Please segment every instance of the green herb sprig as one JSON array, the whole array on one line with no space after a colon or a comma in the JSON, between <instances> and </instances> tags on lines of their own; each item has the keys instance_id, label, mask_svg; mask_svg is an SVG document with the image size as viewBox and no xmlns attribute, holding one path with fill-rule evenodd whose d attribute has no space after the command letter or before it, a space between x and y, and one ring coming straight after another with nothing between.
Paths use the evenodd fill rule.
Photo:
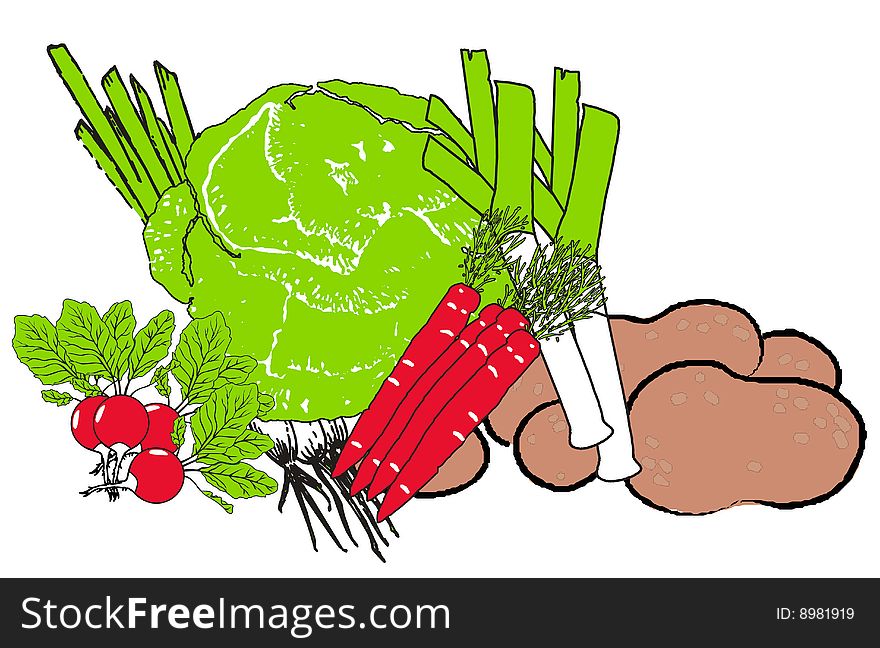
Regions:
<instances>
[{"instance_id":1,"label":"green herb sprig","mask_svg":"<svg viewBox=\"0 0 880 648\"><path fill-rule=\"evenodd\" d=\"M541 341L562 335L575 322L596 315L605 302L605 293L600 268L595 255L591 255L589 246L583 249L578 242L572 241L563 245L539 247L528 263L518 260L508 265L511 278L511 286L505 286L505 292L501 301L502 305L515 308L529 319L533 335Z\"/></svg>"},{"instance_id":2,"label":"green herb sprig","mask_svg":"<svg viewBox=\"0 0 880 648\"><path fill-rule=\"evenodd\" d=\"M520 245L524 240L522 233L529 228L528 219L520 209L507 209L486 210L473 230L472 245L462 247L464 258L461 265L463 281L467 285L479 291L508 269L509 263L507 257L511 251Z\"/></svg>"}]
</instances>

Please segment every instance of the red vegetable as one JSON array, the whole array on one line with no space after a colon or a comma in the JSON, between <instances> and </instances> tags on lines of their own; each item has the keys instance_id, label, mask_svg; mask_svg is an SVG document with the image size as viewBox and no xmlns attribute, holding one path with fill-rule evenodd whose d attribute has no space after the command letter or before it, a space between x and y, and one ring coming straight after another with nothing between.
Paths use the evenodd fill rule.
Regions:
<instances>
[{"instance_id":1,"label":"red vegetable","mask_svg":"<svg viewBox=\"0 0 880 648\"><path fill-rule=\"evenodd\" d=\"M415 409L414 413L399 435L385 441L385 434L376 445L384 442L387 448L380 466L381 456L371 457L361 465L353 489L354 493L359 479L364 485L372 480L367 496L373 498L384 490L394 481L401 466L408 461L425 432L453 396L485 363L489 354L502 347L510 333L528 326L526 319L516 309L506 309L499 315L495 324L482 331L476 339L476 343L470 346L461 356L436 382Z\"/></svg>"},{"instance_id":2,"label":"red vegetable","mask_svg":"<svg viewBox=\"0 0 880 648\"><path fill-rule=\"evenodd\" d=\"M138 481L134 491L135 495L144 501L152 503L164 503L176 496L182 488L184 481L184 469L177 456L163 449L155 448L141 451L133 460L130 469L130 475Z\"/></svg>"},{"instance_id":3,"label":"red vegetable","mask_svg":"<svg viewBox=\"0 0 880 648\"><path fill-rule=\"evenodd\" d=\"M78 443L86 449L93 450L101 443L95 433L94 425L96 413L101 404L106 400L106 396L94 396L86 398L75 407L71 419L71 429L74 437Z\"/></svg>"},{"instance_id":4,"label":"red vegetable","mask_svg":"<svg viewBox=\"0 0 880 648\"><path fill-rule=\"evenodd\" d=\"M464 284L454 284L434 310L427 322L414 336L389 376L384 382L367 409L361 415L342 451L332 474L334 478L341 475L363 458L382 433L384 427L403 400L409 390L430 365L445 349L449 347L464 328L469 317L478 307L480 298L479 293Z\"/></svg>"},{"instance_id":5,"label":"red vegetable","mask_svg":"<svg viewBox=\"0 0 880 648\"><path fill-rule=\"evenodd\" d=\"M179 416L176 410L164 404L157 403L144 406L149 420L148 432L141 442L142 447L146 449L153 448L161 448L173 453L177 451L177 447L171 439L175 421Z\"/></svg>"},{"instance_id":6,"label":"red vegetable","mask_svg":"<svg viewBox=\"0 0 880 648\"><path fill-rule=\"evenodd\" d=\"M425 433L413 456L402 469L385 496L377 516L380 522L400 508L437 474L440 467L462 444L478 423L496 407L512 384L520 377L539 354L539 342L526 331L516 331L509 338L506 346L492 353L487 362L454 396Z\"/></svg>"},{"instance_id":7,"label":"red vegetable","mask_svg":"<svg viewBox=\"0 0 880 648\"><path fill-rule=\"evenodd\" d=\"M143 405L136 399L130 396L122 395L116 395L108 398L100 404L95 414L94 425L95 434L102 444L109 447L117 443L121 443L130 448L137 446L147 434L149 423L149 417Z\"/></svg>"},{"instance_id":8,"label":"red vegetable","mask_svg":"<svg viewBox=\"0 0 880 648\"><path fill-rule=\"evenodd\" d=\"M401 404L384 427L382 434L367 454L352 483L350 490L353 495L369 485L376 473L376 469L405 428L408 421L435 385L485 330L492 329L498 315L503 309L495 303L485 307L477 319L466 326L455 342L446 349L430 366L410 390Z\"/></svg>"},{"instance_id":9,"label":"red vegetable","mask_svg":"<svg viewBox=\"0 0 880 648\"><path fill-rule=\"evenodd\" d=\"M456 364L469 347L474 345L482 332L495 323L503 308L495 302L483 308L478 318L466 326L454 344L450 345L418 380L391 418L380 437L367 455L352 485L354 492L360 491L373 477L375 469L404 431L414 414L449 369ZM374 497L371 485L369 497Z\"/></svg>"}]
</instances>

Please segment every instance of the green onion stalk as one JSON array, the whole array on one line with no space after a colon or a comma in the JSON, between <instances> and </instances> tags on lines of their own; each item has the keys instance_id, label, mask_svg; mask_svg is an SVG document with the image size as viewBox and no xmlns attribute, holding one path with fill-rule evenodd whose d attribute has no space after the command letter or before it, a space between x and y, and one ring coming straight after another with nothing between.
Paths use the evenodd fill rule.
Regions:
<instances>
[{"instance_id":1,"label":"green onion stalk","mask_svg":"<svg viewBox=\"0 0 880 648\"><path fill-rule=\"evenodd\" d=\"M522 244L509 255L510 283L502 302L517 307L531 320L533 332L541 342L542 354L569 422L572 446L580 448L599 446L601 479L618 480L634 475L639 469L632 456L631 436L606 307L604 286L597 255L600 229L617 140L618 120L612 113L580 104L580 74L557 69L554 86L553 135L550 147L535 127L535 97L530 87L491 79L486 51L462 51L462 56L471 131L449 114L446 105L432 97L433 123L457 123L460 127L450 132L461 150L469 154L466 160L436 138L428 142L424 158L425 166L475 209L513 209L524 215Z\"/></svg>"}]
</instances>

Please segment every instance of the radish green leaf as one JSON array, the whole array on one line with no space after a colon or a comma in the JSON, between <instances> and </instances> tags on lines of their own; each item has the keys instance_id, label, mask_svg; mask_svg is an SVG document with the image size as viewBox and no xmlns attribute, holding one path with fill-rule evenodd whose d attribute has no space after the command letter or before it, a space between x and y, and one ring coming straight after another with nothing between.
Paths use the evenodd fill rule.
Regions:
<instances>
[{"instance_id":1,"label":"radish green leaf","mask_svg":"<svg viewBox=\"0 0 880 648\"><path fill-rule=\"evenodd\" d=\"M249 356L227 356L224 360L220 370L219 376L213 387L218 388L226 384L235 384L240 385L245 383L257 366L257 362Z\"/></svg>"},{"instance_id":2,"label":"radish green leaf","mask_svg":"<svg viewBox=\"0 0 880 648\"><path fill-rule=\"evenodd\" d=\"M94 307L87 303L66 299L63 304L62 312L57 324L57 339L66 351L66 356L77 373L100 376L108 379L113 378L112 359L117 347L116 343L107 324L101 319Z\"/></svg>"},{"instance_id":3,"label":"radish green leaf","mask_svg":"<svg viewBox=\"0 0 880 648\"><path fill-rule=\"evenodd\" d=\"M274 443L268 435L246 428L239 430L224 428L205 445L199 452L199 461L206 463L236 463L244 460L257 458L273 447Z\"/></svg>"},{"instance_id":4,"label":"radish green leaf","mask_svg":"<svg viewBox=\"0 0 880 648\"><path fill-rule=\"evenodd\" d=\"M129 357L134 346L133 334L136 326L136 320L133 313L131 302L127 300L113 304L103 316L102 321L107 325L116 344L110 359L111 369L114 377L118 379L124 374L128 365Z\"/></svg>"},{"instance_id":5,"label":"radish green leaf","mask_svg":"<svg viewBox=\"0 0 880 648\"><path fill-rule=\"evenodd\" d=\"M274 493L277 489L277 482L267 474L245 463L229 464L218 463L205 466L199 470L208 483L226 493L233 498L248 498L257 496L262 497Z\"/></svg>"},{"instance_id":6,"label":"radish green leaf","mask_svg":"<svg viewBox=\"0 0 880 648\"><path fill-rule=\"evenodd\" d=\"M194 439L193 453L197 455L217 446L214 442L217 436L234 435L247 426L257 414L257 389L255 385L238 386L227 385L213 392L191 418L191 423Z\"/></svg>"},{"instance_id":7,"label":"radish green leaf","mask_svg":"<svg viewBox=\"0 0 880 648\"><path fill-rule=\"evenodd\" d=\"M269 394L265 392L258 392L258 402L257 417L261 417L271 412L275 405L274 398Z\"/></svg>"},{"instance_id":8,"label":"radish green leaf","mask_svg":"<svg viewBox=\"0 0 880 648\"><path fill-rule=\"evenodd\" d=\"M88 377L83 375L76 375L70 381L72 387L86 396L93 396L102 395L104 392L95 384L89 381Z\"/></svg>"},{"instance_id":9,"label":"radish green leaf","mask_svg":"<svg viewBox=\"0 0 880 648\"><path fill-rule=\"evenodd\" d=\"M70 394L49 389L51 390L43 390L41 393L43 400L48 403L53 403L60 407L67 405L74 400Z\"/></svg>"},{"instance_id":10,"label":"radish green leaf","mask_svg":"<svg viewBox=\"0 0 880 648\"><path fill-rule=\"evenodd\" d=\"M233 505L227 502L219 496L208 490L200 489L202 494L204 495L214 502L221 506L228 514L232 514L234 509Z\"/></svg>"},{"instance_id":11,"label":"radish green leaf","mask_svg":"<svg viewBox=\"0 0 880 648\"><path fill-rule=\"evenodd\" d=\"M156 367L150 382L162 396L168 398L170 394L170 386L168 377L170 369L170 365L161 365Z\"/></svg>"},{"instance_id":12,"label":"radish green leaf","mask_svg":"<svg viewBox=\"0 0 880 648\"><path fill-rule=\"evenodd\" d=\"M184 445L186 438L186 420L182 415L174 421L171 438L173 443L179 448Z\"/></svg>"},{"instance_id":13,"label":"radish green leaf","mask_svg":"<svg viewBox=\"0 0 880 648\"><path fill-rule=\"evenodd\" d=\"M65 357L54 326L47 318L40 315L19 315L14 318L15 331L12 343L17 356L43 385L55 385L69 382L74 373Z\"/></svg>"},{"instance_id":14,"label":"radish green leaf","mask_svg":"<svg viewBox=\"0 0 880 648\"><path fill-rule=\"evenodd\" d=\"M134 345L130 355L128 371L130 380L144 376L167 356L171 342L171 338L174 328L174 316L171 311L165 310L156 315L134 336Z\"/></svg>"},{"instance_id":15,"label":"radish green leaf","mask_svg":"<svg viewBox=\"0 0 880 648\"><path fill-rule=\"evenodd\" d=\"M187 402L197 404L206 402L212 395L214 383L219 378L231 339L230 331L219 311L207 317L191 321L181 333L179 342L174 352L171 370L181 387L182 395ZM245 425L253 418L253 414L244 424Z\"/></svg>"}]
</instances>

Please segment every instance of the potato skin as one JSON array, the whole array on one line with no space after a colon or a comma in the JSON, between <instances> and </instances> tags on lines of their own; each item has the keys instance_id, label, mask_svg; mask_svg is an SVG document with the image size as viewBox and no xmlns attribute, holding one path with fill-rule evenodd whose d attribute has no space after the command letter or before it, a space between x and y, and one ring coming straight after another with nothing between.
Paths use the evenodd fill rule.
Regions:
<instances>
[{"instance_id":1,"label":"potato skin","mask_svg":"<svg viewBox=\"0 0 880 648\"><path fill-rule=\"evenodd\" d=\"M864 448L865 432L863 418L845 398L827 386L800 379L755 378L738 376L719 363L681 363L665 368L643 382L630 398L629 409L636 458L644 469L628 481L629 489L642 501L658 509L681 514L706 514L747 501L782 508L793 508L822 501L839 491L852 477Z\"/></svg>"},{"instance_id":2,"label":"potato skin","mask_svg":"<svg viewBox=\"0 0 880 648\"><path fill-rule=\"evenodd\" d=\"M668 364L681 361L716 361L724 363L736 372L748 375L758 366L762 353L762 339L756 323L747 312L733 305L711 300L693 300L676 304L650 318L611 315L611 326L624 392L627 398L644 378ZM539 357L510 389L499 405L488 417L490 435L502 445L510 445L521 421L538 406L559 399L543 358Z\"/></svg>"},{"instance_id":3,"label":"potato skin","mask_svg":"<svg viewBox=\"0 0 880 648\"><path fill-rule=\"evenodd\" d=\"M804 333L793 329L786 329L764 333L764 353L760 364L751 376L758 377L795 377L814 381L828 386L834 389L839 389L842 377L841 369L838 360L828 348L819 341Z\"/></svg>"},{"instance_id":4,"label":"potato skin","mask_svg":"<svg viewBox=\"0 0 880 648\"><path fill-rule=\"evenodd\" d=\"M659 314L647 319L625 316L612 316L611 327L617 353L621 378L627 398L645 378L668 364L684 361L715 361L725 365L738 374L749 375L757 368L762 356L763 342L757 323L746 311L734 305L712 300L693 300L673 305Z\"/></svg>"},{"instance_id":5,"label":"potato skin","mask_svg":"<svg viewBox=\"0 0 880 648\"><path fill-rule=\"evenodd\" d=\"M489 447L487 441L478 430L468 436L460 448L442 465L438 474L417 493L415 497L428 498L445 496L460 492L480 479L488 467L489 461Z\"/></svg>"},{"instance_id":6,"label":"potato skin","mask_svg":"<svg viewBox=\"0 0 880 648\"><path fill-rule=\"evenodd\" d=\"M853 475L864 447L865 429L861 416L838 391L841 373L837 359L822 343L801 332L789 329L762 334L753 318L744 310L723 302L704 300L679 303L648 319L612 315L611 325L629 411L636 457L644 470L626 482L632 494L654 508L677 514L704 514L743 504L760 504L790 509L821 501L839 491ZM596 449L579 450L568 445L568 426L545 362L540 357L488 418L490 434L505 445L512 442L516 462L531 481L547 489L564 491L576 489L595 478L598 459Z\"/></svg>"},{"instance_id":7,"label":"potato skin","mask_svg":"<svg viewBox=\"0 0 880 648\"><path fill-rule=\"evenodd\" d=\"M598 465L598 453L595 447L584 449L576 449L569 444L569 427L559 400L539 406L522 421L515 434L513 446L515 459L522 472L535 484L554 491L571 491L583 486L595 478Z\"/></svg>"},{"instance_id":8,"label":"potato skin","mask_svg":"<svg viewBox=\"0 0 880 648\"><path fill-rule=\"evenodd\" d=\"M518 426L536 408L546 403L558 400L558 396L544 361L543 356L539 356L507 392L501 402L490 414L487 421L487 430L492 438L506 446L511 444Z\"/></svg>"}]
</instances>

